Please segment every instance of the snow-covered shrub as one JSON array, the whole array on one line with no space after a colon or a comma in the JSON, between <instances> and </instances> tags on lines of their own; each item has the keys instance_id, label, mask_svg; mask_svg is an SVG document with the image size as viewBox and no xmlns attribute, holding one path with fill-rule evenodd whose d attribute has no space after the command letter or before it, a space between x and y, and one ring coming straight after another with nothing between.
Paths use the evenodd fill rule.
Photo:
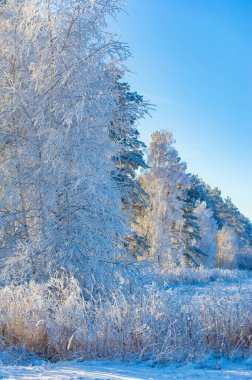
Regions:
<instances>
[{"instance_id":1,"label":"snow-covered shrub","mask_svg":"<svg viewBox=\"0 0 252 380\"><path fill-rule=\"evenodd\" d=\"M202 295L190 293L183 293L178 289L160 290L154 285L146 286L131 295L118 290L112 293L96 294L86 293L84 297L77 282L72 278L61 277L52 279L48 283L40 284L32 283L20 286L3 288L0 292L0 335L5 344L10 346L22 344L35 353L44 355L53 360L76 357L86 359L151 360L157 363L174 361L188 361L200 358L211 352L232 357L251 354L252 344L252 294L238 289L236 294L230 294L220 289Z\"/></svg>"},{"instance_id":2,"label":"snow-covered shrub","mask_svg":"<svg viewBox=\"0 0 252 380\"><path fill-rule=\"evenodd\" d=\"M27 348L38 353L44 353L47 345L47 332L44 324L45 316L45 312L50 305L45 306L46 298L44 292L44 288L42 285L32 284L25 286L12 286L1 289L0 296L0 306L1 310L0 315L0 333L7 345L19 345L26 344Z\"/></svg>"}]
</instances>

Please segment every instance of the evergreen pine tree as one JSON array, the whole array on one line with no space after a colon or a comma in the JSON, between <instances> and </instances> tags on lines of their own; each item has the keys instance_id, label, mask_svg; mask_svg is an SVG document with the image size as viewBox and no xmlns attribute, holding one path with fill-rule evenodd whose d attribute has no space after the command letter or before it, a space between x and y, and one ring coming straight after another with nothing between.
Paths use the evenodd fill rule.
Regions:
<instances>
[{"instance_id":1,"label":"evergreen pine tree","mask_svg":"<svg viewBox=\"0 0 252 380\"><path fill-rule=\"evenodd\" d=\"M188 185L188 188L184 189L183 208L183 223L182 232L183 242L183 246L184 264L191 264L199 266L203 263L203 258L208 256L200 247L200 242L201 238L200 231L200 227L198 223L198 218L194 212L195 206L193 200L190 196L190 192L188 191L190 188Z\"/></svg>"},{"instance_id":2,"label":"evergreen pine tree","mask_svg":"<svg viewBox=\"0 0 252 380\"><path fill-rule=\"evenodd\" d=\"M142 96L130 91L130 87L127 83L123 83L118 81L116 86L118 93L117 109L114 115L110 130L110 137L115 141L118 146L118 152L113 158L115 165L115 169L112 174L113 178L117 184L120 191L123 208L127 214L131 223L131 230L127 236L125 242L128 252L135 257L142 256L143 252L148 249L148 245L143 236L138 233L136 228L137 220L137 215L141 209L147 206L147 200L148 196L137 180L137 171L148 167L144 158L144 150L146 146L139 138L139 133L137 129L137 124L141 118L148 114L149 104L144 101Z\"/></svg>"}]
</instances>

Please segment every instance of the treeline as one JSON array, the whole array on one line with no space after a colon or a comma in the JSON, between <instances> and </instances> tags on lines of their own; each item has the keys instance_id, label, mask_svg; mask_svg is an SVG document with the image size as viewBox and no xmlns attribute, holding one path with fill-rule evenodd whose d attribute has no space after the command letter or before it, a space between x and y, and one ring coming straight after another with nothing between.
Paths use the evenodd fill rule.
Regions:
<instances>
[{"instance_id":1,"label":"treeline","mask_svg":"<svg viewBox=\"0 0 252 380\"><path fill-rule=\"evenodd\" d=\"M56 275L67 274L76 277L83 288L95 288L103 284L109 288L131 274L131 269L139 258L156 262L165 270L177 266L212 266L249 268L251 253L251 224L229 200L222 200L219 190L211 189L195 176L186 174L186 165L179 158L170 132L158 132L153 135L147 162L144 158L145 145L140 141L137 124L150 110L151 106L122 80L126 71L125 60L129 55L128 48L107 28L107 18L116 16L121 4L116 0L77 0L50 1L10 0L0 5L0 234L1 282L19 284L31 281L44 282Z\"/></svg>"},{"instance_id":2,"label":"treeline","mask_svg":"<svg viewBox=\"0 0 252 380\"><path fill-rule=\"evenodd\" d=\"M202 265L209 268L215 267L248 269L252 268L252 226L250 220L240 213L229 197L223 199L218 188L212 188L196 175L186 174L186 164L182 162L174 146L174 141L170 131L162 131L153 133L148 156L149 169L139 176L139 181L145 192L149 194L149 207L139 210L137 223L135 227L138 232L142 234L149 245L149 249L143 248L143 257L159 263L165 269L170 269L175 265L190 265L198 266Z\"/></svg>"},{"instance_id":3,"label":"treeline","mask_svg":"<svg viewBox=\"0 0 252 380\"><path fill-rule=\"evenodd\" d=\"M205 283L215 280L236 281L247 276L245 272L217 268L233 268L252 269L252 225L228 199L223 200L219 189L212 189L196 176L186 173L186 165L179 157L170 131L155 132L148 150L140 139L137 124L151 111L151 106L122 79L127 71L125 61L129 54L128 48L108 29L107 20L115 17L121 5L119 0L8 0L0 1L0 277L0 350L27 349L52 360L71 358L150 361L154 364L198 359L212 353L232 357L251 355L251 295L246 291L236 295L220 292L192 297L167 287L180 284Z\"/></svg>"}]
</instances>

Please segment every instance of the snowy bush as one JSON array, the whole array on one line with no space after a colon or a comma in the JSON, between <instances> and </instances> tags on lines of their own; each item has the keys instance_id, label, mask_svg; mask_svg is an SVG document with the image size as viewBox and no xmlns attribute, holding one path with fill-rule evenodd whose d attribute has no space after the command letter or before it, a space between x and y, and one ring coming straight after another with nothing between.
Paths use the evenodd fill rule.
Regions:
<instances>
[{"instance_id":1,"label":"snowy bush","mask_svg":"<svg viewBox=\"0 0 252 380\"><path fill-rule=\"evenodd\" d=\"M152 284L133 294L125 294L121 291L96 295L87 292L84 297L76 280L62 277L43 284L32 283L20 286L3 288L0 293L0 333L5 346L22 345L35 353L44 355L51 360L76 357L87 359L150 360L159 363L174 361L188 361L198 359L211 352L233 358L251 353L252 343L252 297L250 293L237 290L236 294L227 294L219 288L214 292L203 295L183 295L177 290L162 291Z\"/></svg>"}]
</instances>

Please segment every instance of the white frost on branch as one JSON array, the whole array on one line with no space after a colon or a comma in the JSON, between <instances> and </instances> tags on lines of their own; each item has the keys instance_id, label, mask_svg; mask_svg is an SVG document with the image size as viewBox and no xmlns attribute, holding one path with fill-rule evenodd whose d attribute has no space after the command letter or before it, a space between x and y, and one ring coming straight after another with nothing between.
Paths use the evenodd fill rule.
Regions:
<instances>
[{"instance_id":1,"label":"white frost on branch","mask_svg":"<svg viewBox=\"0 0 252 380\"><path fill-rule=\"evenodd\" d=\"M29 246L26 251L31 265L22 275L28 279L44 277L62 267L74 273L84 284L100 282L97 276L107 277L114 269L121 253L120 245L125 231L125 219L122 214L119 191L110 179L114 166L110 157L117 154L118 146L109 138L109 127L117 106L118 93L115 84L118 72L123 72L122 62L129 54L124 45L112 34L106 30L106 20L108 16L114 17L120 5L116 0L85 1L77 0L50 1L10 0L0 9L0 92L0 126L0 211L1 215L0 236L1 258L13 256L13 251L17 248L19 258L25 244Z\"/></svg>"}]
</instances>

